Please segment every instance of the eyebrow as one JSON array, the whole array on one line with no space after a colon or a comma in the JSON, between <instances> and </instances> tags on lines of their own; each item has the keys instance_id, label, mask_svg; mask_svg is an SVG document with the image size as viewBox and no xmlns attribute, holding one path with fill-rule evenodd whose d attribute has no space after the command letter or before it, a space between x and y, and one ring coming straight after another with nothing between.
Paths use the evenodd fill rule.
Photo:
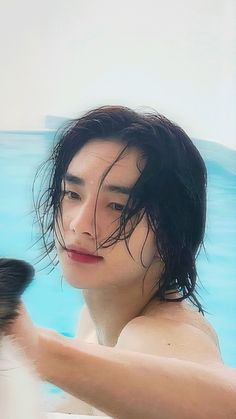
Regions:
<instances>
[{"instance_id":1,"label":"eyebrow","mask_svg":"<svg viewBox=\"0 0 236 419\"><path fill-rule=\"evenodd\" d=\"M124 194L125 195L129 195L132 189L131 187L126 187L128 186L109 184L105 184L102 189L105 191L116 193ZM76 185L83 186L85 186L85 180L81 178L68 173L66 173L64 177L64 180L69 183Z\"/></svg>"}]
</instances>

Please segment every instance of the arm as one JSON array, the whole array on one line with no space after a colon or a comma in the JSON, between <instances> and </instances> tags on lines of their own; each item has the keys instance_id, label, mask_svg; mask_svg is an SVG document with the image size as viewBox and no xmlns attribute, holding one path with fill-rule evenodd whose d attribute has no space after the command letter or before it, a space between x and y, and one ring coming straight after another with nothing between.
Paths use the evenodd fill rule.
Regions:
<instances>
[{"instance_id":1,"label":"arm","mask_svg":"<svg viewBox=\"0 0 236 419\"><path fill-rule=\"evenodd\" d=\"M68 393L63 391L58 395L51 395L48 399L47 411L53 411L59 413L64 413L88 415L92 415L92 407L79 398L72 395ZM87 318L86 311L85 307L83 307L80 312L77 330L76 331L76 338L84 340L88 334L89 330L91 330L91 326ZM49 332L51 335L52 331Z\"/></svg>"},{"instance_id":2,"label":"arm","mask_svg":"<svg viewBox=\"0 0 236 419\"><path fill-rule=\"evenodd\" d=\"M103 347L98 345L75 341L58 335L49 335L42 332L39 337L40 356L38 366L40 373L49 381L55 384L77 397L81 398L107 414L120 419L210 419L236 419L236 372L217 363L209 367L194 362L127 351L116 348Z\"/></svg>"},{"instance_id":3,"label":"arm","mask_svg":"<svg viewBox=\"0 0 236 419\"><path fill-rule=\"evenodd\" d=\"M19 304L18 311L18 315L14 322L11 322L5 333L12 335L27 358L32 360L34 364L38 356L39 344L38 346L39 337L38 330L51 337L58 336L56 332L48 329L37 329L33 324L23 304ZM84 401L74 397L70 394L62 392L59 394L55 394L45 395L43 404L45 409L50 412L54 411L62 413L71 413L87 415L92 414L91 406L88 406ZM86 323L82 320L82 325L85 331L86 329ZM84 314L82 310L80 317L80 324ZM81 331L81 333L81 339L83 336Z\"/></svg>"}]
</instances>

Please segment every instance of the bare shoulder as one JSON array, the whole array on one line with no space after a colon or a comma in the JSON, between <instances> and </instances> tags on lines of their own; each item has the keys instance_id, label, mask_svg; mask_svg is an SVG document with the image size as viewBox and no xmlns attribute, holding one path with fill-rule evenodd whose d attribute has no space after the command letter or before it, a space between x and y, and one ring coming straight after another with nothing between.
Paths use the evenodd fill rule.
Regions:
<instances>
[{"instance_id":1,"label":"bare shoulder","mask_svg":"<svg viewBox=\"0 0 236 419\"><path fill-rule=\"evenodd\" d=\"M222 360L219 347L217 335L212 327L203 315L194 310L187 303L169 302L164 302L158 305L153 304L139 316L128 323L121 332L116 347L122 349L140 352L160 356L175 358L197 362L205 364L222 364Z\"/></svg>"}]
</instances>

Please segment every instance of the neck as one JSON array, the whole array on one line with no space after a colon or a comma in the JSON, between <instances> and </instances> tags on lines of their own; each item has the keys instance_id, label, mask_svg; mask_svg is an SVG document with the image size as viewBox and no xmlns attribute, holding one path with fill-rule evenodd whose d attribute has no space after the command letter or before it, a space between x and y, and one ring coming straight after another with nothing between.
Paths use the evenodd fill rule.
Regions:
<instances>
[{"instance_id":1,"label":"neck","mask_svg":"<svg viewBox=\"0 0 236 419\"><path fill-rule=\"evenodd\" d=\"M128 289L125 286L124 288L112 287L104 289L87 289L83 291L84 298L95 327L98 343L102 345L111 346L115 345L123 328L133 319L141 314L144 309L149 303L152 296L149 290L142 289L142 286Z\"/></svg>"}]
</instances>

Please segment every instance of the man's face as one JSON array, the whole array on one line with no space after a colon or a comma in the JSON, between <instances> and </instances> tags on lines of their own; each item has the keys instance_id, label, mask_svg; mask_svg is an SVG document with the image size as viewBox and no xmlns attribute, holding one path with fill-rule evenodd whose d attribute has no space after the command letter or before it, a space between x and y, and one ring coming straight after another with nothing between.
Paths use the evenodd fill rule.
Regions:
<instances>
[{"instance_id":1,"label":"man's face","mask_svg":"<svg viewBox=\"0 0 236 419\"><path fill-rule=\"evenodd\" d=\"M122 209L128 201L128 192L141 174L137 167L140 156L140 152L135 148L130 149L113 166L103 182L98 194L101 177L113 163L117 156L124 146L117 141L91 140L76 154L70 163L65 178L65 195L62 202L62 219L58 220L60 232L57 228L57 236L62 238L56 244L59 260L61 264L64 276L72 286L83 289L109 287L123 287L134 282L141 281L147 269L142 266L141 259L146 267L150 265L157 252L154 234L150 229L149 234L145 217L135 228L129 240L129 252L123 239L108 248L100 248L96 254L96 238L99 245L113 233L119 225L119 219ZM78 251L82 249L101 257L93 263L83 260L76 259L74 251ZM95 204L96 206L96 232L94 222ZM159 267L160 263L157 257L157 264Z\"/></svg>"}]
</instances>

